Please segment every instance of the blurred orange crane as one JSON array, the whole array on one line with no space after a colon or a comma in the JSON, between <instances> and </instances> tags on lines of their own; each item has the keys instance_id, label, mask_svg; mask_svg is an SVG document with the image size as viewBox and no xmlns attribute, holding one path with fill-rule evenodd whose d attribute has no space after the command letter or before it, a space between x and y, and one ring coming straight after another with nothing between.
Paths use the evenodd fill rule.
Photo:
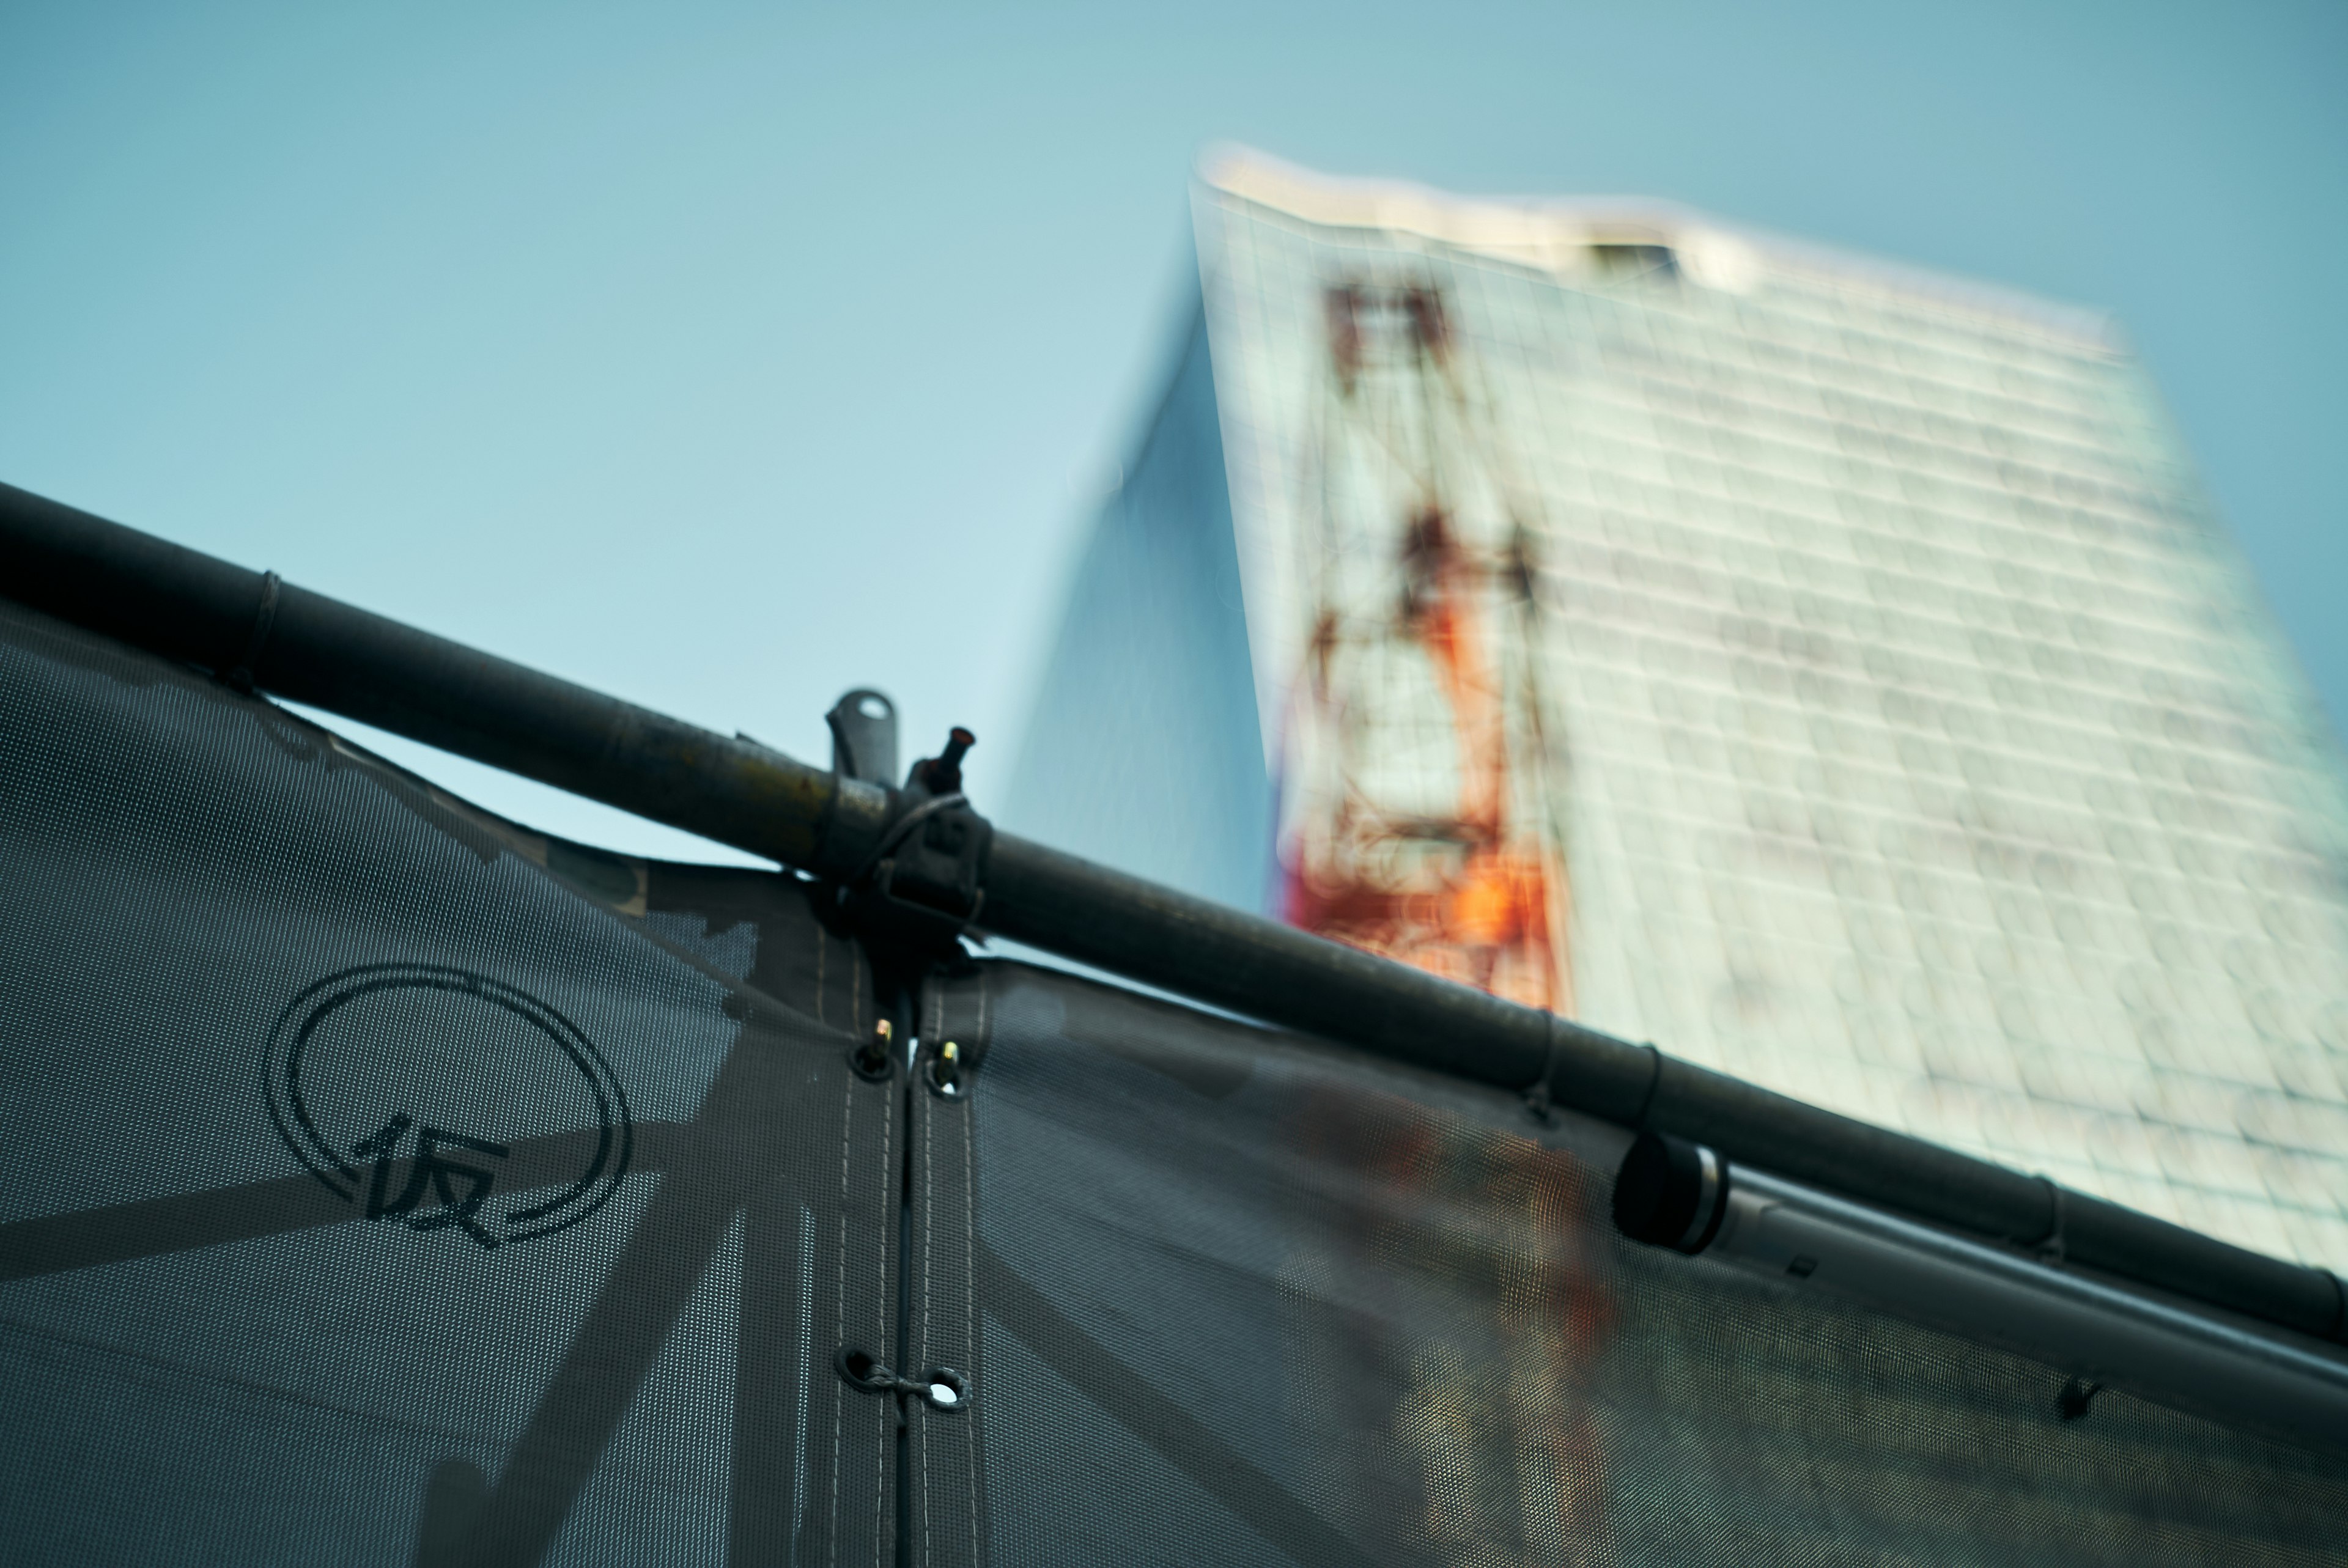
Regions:
<instances>
[{"instance_id":1,"label":"blurred orange crane","mask_svg":"<svg viewBox=\"0 0 2348 1568\"><path fill-rule=\"evenodd\" d=\"M1538 688L1539 606L1533 531L1482 382L1463 361L1444 293L1422 279L1382 285L1355 279L1325 291L1328 356L1315 413L1302 580L1313 609L1283 774L1283 917L1292 924L1538 1007L1570 1011L1567 877L1547 815L1549 751Z\"/></svg>"}]
</instances>

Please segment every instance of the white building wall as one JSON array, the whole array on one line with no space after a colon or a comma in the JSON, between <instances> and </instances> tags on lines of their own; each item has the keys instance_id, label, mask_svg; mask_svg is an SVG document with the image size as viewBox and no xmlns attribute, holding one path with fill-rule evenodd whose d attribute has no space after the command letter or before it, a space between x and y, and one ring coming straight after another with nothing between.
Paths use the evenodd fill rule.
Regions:
<instances>
[{"instance_id":1,"label":"white building wall","mask_svg":"<svg viewBox=\"0 0 2348 1568\"><path fill-rule=\"evenodd\" d=\"M2185 462L2145 376L2093 316L1728 231L1696 216L1632 208L1496 205L1326 180L1241 157L1210 169L1195 207L1261 738L1278 777L1282 726L1309 630L1292 559L1309 522L1313 399L1326 357L1322 291L1348 274L1422 275L1445 290L1540 499L1546 680L1559 753L1553 812L1570 867L1577 1008L1584 1021L1838 1110L2025 1168L2265 1251L2348 1266L2348 796L2338 746ZM1218 871L1233 891L1267 853L1268 817L1230 809L1218 818L1254 841L1152 852ZM1591 243L1664 243L1679 263L1660 272L1609 274ZM1151 774L1158 753L1104 753L1096 789ZM1149 657L1191 656L1182 637L1157 637ZM1224 758L1243 796L1264 779Z\"/></svg>"}]
</instances>

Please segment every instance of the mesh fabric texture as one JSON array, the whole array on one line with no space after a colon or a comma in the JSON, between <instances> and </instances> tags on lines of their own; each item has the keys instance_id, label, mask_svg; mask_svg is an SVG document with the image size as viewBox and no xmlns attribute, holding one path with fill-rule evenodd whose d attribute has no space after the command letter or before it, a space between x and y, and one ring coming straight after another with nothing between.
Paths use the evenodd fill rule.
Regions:
<instances>
[{"instance_id":1,"label":"mesh fabric texture","mask_svg":"<svg viewBox=\"0 0 2348 1568\"><path fill-rule=\"evenodd\" d=\"M26 613L0 608L0 845L12 894L0 907L0 1562L512 1564L880 1562L891 1553L893 1409L840 1383L831 1359L846 1338L883 1342L894 1321L898 1210L897 1090L854 1075L846 1050L873 1026L870 979L855 945L827 931L793 878L628 861L539 836L481 815L266 703Z\"/></svg>"},{"instance_id":2,"label":"mesh fabric texture","mask_svg":"<svg viewBox=\"0 0 2348 1568\"><path fill-rule=\"evenodd\" d=\"M1621 1239L1608 1219L1612 1169L1628 1135L1543 1128L1519 1102L1056 974L1006 963L953 982L981 1048L968 1105L975 1132L975 1272L983 1327L977 1419L993 1562L1482 1564L2305 1563L2343 1561L2348 1487L2335 1461L2106 1389L2079 1419L2063 1418L2064 1370L1972 1344L1839 1299Z\"/></svg>"}]
</instances>

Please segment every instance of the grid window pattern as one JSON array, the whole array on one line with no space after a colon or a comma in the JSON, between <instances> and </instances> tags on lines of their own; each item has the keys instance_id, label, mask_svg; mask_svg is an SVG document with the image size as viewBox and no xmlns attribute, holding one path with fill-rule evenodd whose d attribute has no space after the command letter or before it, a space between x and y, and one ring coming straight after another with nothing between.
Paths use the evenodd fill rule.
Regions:
<instances>
[{"instance_id":1,"label":"grid window pattern","mask_svg":"<svg viewBox=\"0 0 2348 1568\"><path fill-rule=\"evenodd\" d=\"M1416 197L1407 227L1358 188L1279 205L1241 169L1202 183L1197 203L1201 268L1251 639L1273 777L1295 778L1287 714L1312 631L1297 542L1327 527L1313 436L1328 376L1327 290L1354 279L1399 280L1440 291L1481 385L1488 438L1519 464L1540 549L1533 630L1545 713L1547 820L1569 868L1574 1009L1584 1021L1842 1112L2021 1167L2268 1253L2348 1267L2348 801L2337 743L2185 461L2145 376L2106 331L2085 318L1672 219L1641 257L1735 255L1738 265L1601 265L1625 247L1524 241L1485 206L1446 233L1440 199ZM1558 228L1550 210L1526 209L1526 230Z\"/></svg>"}]
</instances>

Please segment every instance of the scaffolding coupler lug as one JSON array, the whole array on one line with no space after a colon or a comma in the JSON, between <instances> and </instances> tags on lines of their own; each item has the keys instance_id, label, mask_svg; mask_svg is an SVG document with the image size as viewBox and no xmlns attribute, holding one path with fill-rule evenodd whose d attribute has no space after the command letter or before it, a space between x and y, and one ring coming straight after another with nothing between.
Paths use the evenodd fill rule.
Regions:
<instances>
[{"instance_id":1,"label":"scaffolding coupler lug","mask_svg":"<svg viewBox=\"0 0 2348 1568\"><path fill-rule=\"evenodd\" d=\"M951 943L978 919L984 905L986 872L994 838L994 826L974 810L962 791L960 762L975 737L957 726L939 756L916 762L903 788L891 792L889 815L879 843L840 888L841 905L857 922L878 935L933 943Z\"/></svg>"}]
</instances>

